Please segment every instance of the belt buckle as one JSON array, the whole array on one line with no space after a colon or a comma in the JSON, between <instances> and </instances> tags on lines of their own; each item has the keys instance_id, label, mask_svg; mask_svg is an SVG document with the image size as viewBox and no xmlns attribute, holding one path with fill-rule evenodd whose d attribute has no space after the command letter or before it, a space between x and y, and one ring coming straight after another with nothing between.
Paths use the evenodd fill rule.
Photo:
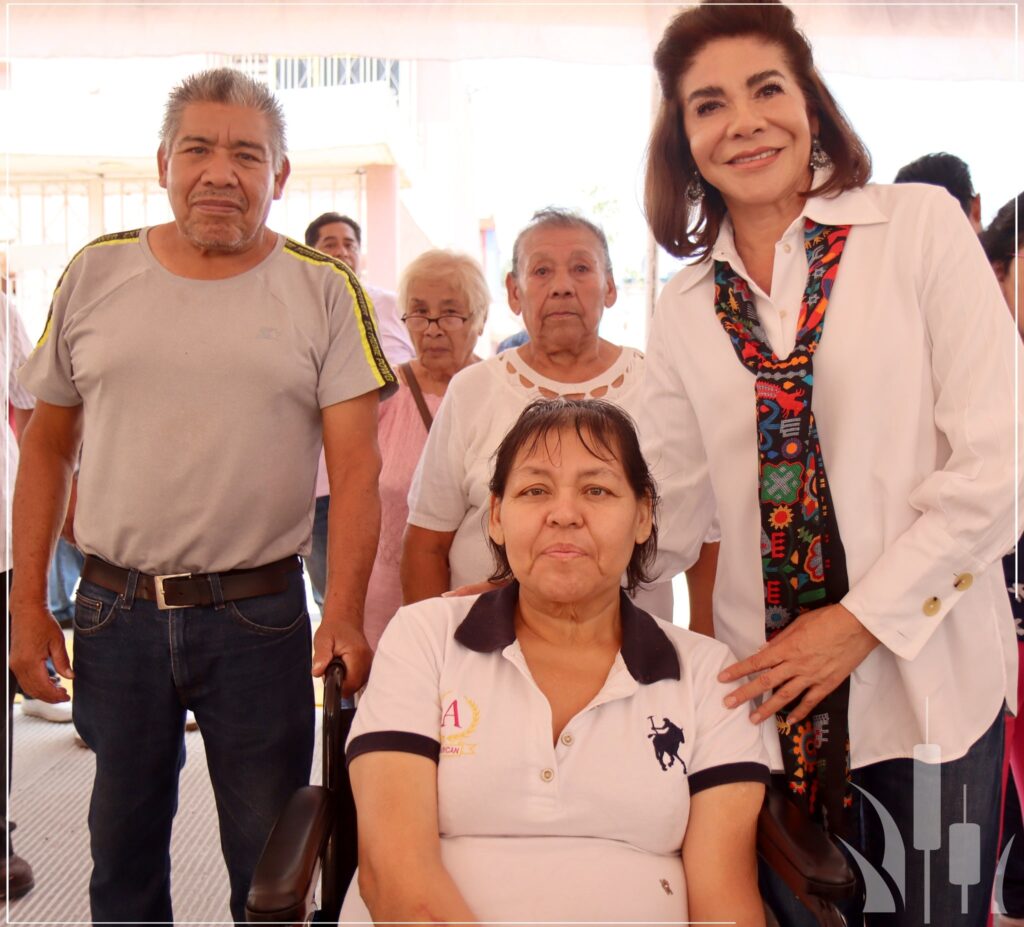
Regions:
<instances>
[{"instance_id":1,"label":"belt buckle","mask_svg":"<svg viewBox=\"0 0 1024 927\"><path fill-rule=\"evenodd\" d=\"M159 610L168 610L179 607L188 607L186 606L180 606L168 605L165 598L164 582L169 579L190 577L192 573L181 573L177 574L171 574L157 575L153 576L155 594L157 606Z\"/></svg>"}]
</instances>

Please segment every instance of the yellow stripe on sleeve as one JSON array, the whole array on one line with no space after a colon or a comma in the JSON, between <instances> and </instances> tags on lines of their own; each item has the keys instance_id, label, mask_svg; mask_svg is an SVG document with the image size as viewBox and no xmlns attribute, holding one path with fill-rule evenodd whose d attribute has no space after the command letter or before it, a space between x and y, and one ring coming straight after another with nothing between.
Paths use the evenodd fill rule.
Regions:
<instances>
[{"instance_id":1,"label":"yellow stripe on sleeve","mask_svg":"<svg viewBox=\"0 0 1024 927\"><path fill-rule=\"evenodd\" d=\"M58 280L51 298L51 305L43 332L36 344L33 352L44 345L49 337L52 327L53 300L55 300L70 270L82 255L92 248L100 246L135 243L139 241L141 229L112 233L98 237L84 246L76 252L66 266Z\"/></svg>"},{"instance_id":2,"label":"yellow stripe on sleeve","mask_svg":"<svg viewBox=\"0 0 1024 927\"><path fill-rule=\"evenodd\" d=\"M351 268L342 262L290 239L286 239L285 252L314 266L327 267L342 278L351 298L358 331L366 360L379 386L383 387L397 382L380 344L377 323L372 304Z\"/></svg>"}]
</instances>

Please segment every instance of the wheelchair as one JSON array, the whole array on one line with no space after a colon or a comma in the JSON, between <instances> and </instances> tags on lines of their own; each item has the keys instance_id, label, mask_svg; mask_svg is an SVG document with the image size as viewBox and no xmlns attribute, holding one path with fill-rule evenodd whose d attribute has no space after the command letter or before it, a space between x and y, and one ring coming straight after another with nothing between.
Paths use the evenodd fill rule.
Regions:
<instances>
[{"instance_id":1,"label":"wheelchair","mask_svg":"<svg viewBox=\"0 0 1024 927\"><path fill-rule=\"evenodd\" d=\"M346 668L338 659L329 665L324 680L323 739L323 786L306 786L292 795L275 824L255 870L247 900L247 922L284 924L337 923L342 902L357 867L356 813L343 751L356 709L341 706L341 688ZM770 786L757 823L757 852L770 869L777 873L822 927L843 927L846 922L835 905L857 892L857 880L844 856L815 822L809 820L781 789ZM768 927L778 924L769 912Z\"/></svg>"}]
</instances>

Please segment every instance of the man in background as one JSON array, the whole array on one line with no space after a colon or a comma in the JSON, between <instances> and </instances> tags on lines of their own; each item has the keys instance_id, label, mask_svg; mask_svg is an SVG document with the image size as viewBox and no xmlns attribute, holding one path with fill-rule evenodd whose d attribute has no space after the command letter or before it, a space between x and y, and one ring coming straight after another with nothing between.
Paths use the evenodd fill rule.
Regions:
<instances>
[{"instance_id":1,"label":"man in background","mask_svg":"<svg viewBox=\"0 0 1024 927\"><path fill-rule=\"evenodd\" d=\"M307 245L343 261L358 275L362 264L362 234L360 225L353 218L334 212L327 212L314 219L306 229L305 240ZM370 297L374 308L382 346L391 366L396 367L412 359L415 353L398 308L395 294L363 283L363 287ZM321 454L318 468L314 522L311 554L305 558L315 601L322 607L327 575L327 528L330 504L330 496L324 458Z\"/></svg>"},{"instance_id":2,"label":"man in background","mask_svg":"<svg viewBox=\"0 0 1024 927\"><path fill-rule=\"evenodd\" d=\"M361 272L362 260L362 233L360 225L353 218L334 212L326 212L312 221L305 231L305 244L345 262L358 276ZM395 293L378 288L361 280L362 286L371 299L377 320L381 344L388 359L393 368L413 358L414 350L397 305Z\"/></svg>"},{"instance_id":3,"label":"man in background","mask_svg":"<svg viewBox=\"0 0 1024 927\"><path fill-rule=\"evenodd\" d=\"M904 166L897 173L893 183L921 183L943 187L956 199L969 219L976 233L981 233L981 207L980 194L975 192L968 165L957 156L942 151L923 156Z\"/></svg>"}]
</instances>

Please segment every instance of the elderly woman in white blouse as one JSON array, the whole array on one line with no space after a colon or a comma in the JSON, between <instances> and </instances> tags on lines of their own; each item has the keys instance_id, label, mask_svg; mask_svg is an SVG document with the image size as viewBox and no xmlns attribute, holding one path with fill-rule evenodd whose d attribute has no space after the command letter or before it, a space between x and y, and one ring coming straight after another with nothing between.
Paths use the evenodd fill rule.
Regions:
<instances>
[{"instance_id":1,"label":"elderly woman in white blouse","mask_svg":"<svg viewBox=\"0 0 1024 927\"><path fill-rule=\"evenodd\" d=\"M522 409L534 399L555 397L600 398L619 405L634 415L639 410L644 362L641 351L607 342L597 332L604 312L616 302L617 292L605 235L599 227L583 217L565 210L547 209L537 213L515 242L512 269L506 280L509 305L522 318L531 340L461 372L453 379L440 408L413 480L401 567L403 598L406 604L486 580L492 569L485 529L491 456ZM671 586L667 582L640 589L638 601L655 615L672 616Z\"/></svg>"},{"instance_id":2,"label":"elderly woman in white blouse","mask_svg":"<svg viewBox=\"0 0 1024 927\"><path fill-rule=\"evenodd\" d=\"M789 9L778 3L705 3L675 18L655 56L663 97L650 144L645 205L655 238L672 254L695 260L666 284L652 324L641 426L646 452L664 495L663 563L677 570L691 563L716 516L722 540L713 604L715 633L743 659L720 676L734 687L728 706L762 698L750 721L761 725L779 775L799 803L857 850L864 868L890 865L882 823L896 823L907 851L905 876L895 897L869 896L865 915L895 907L890 924L985 925L996 861L1004 701L1016 702L1014 633L998 559L1014 542L1014 360L1018 341L976 237L954 200L934 186L869 186L870 157L823 83ZM974 851L959 845L952 824L976 823ZM958 870L957 853L980 869L978 878ZM932 775L914 765L915 756L933 764Z\"/></svg>"}]
</instances>

